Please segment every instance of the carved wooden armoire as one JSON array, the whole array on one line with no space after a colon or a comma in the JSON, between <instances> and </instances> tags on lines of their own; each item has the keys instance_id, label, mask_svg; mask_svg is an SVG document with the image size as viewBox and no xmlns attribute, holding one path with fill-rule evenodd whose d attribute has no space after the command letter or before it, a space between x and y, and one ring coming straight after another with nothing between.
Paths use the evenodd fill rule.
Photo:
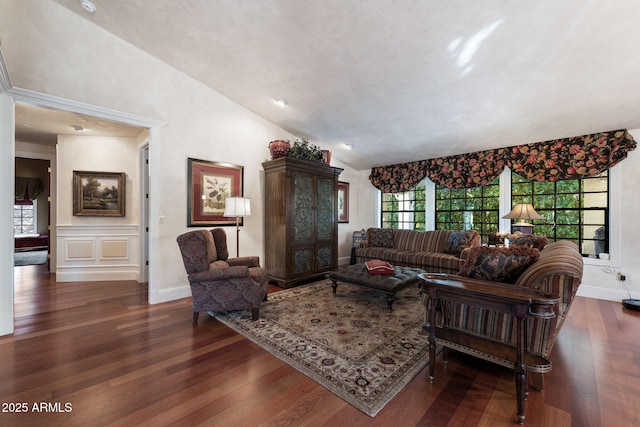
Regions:
<instances>
[{"instance_id":1,"label":"carved wooden armoire","mask_svg":"<svg viewBox=\"0 0 640 427\"><path fill-rule=\"evenodd\" d=\"M327 272L337 268L338 242L337 236L338 232L337 201L338 177L343 169L332 167L325 163L283 157L263 163L265 174L265 264L270 280L285 288L294 286L300 281L322 276Z\"/></svg>"}]
</instances>

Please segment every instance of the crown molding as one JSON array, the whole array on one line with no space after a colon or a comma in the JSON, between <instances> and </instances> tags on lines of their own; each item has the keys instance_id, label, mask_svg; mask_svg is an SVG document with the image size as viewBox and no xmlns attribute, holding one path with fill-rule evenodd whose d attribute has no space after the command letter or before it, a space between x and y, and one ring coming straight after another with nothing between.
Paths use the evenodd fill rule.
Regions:
<instances>
[{"instance_id":1,"label":"crown molding","mask_svg":"<svg viewBox=\"0 0 640 427\"><path fill-rule=\"evenodd\" d=\"M66 99L21 88L14 87L5 91L16 100L35 105L79 113L128 124L134 126L149 128L156 127L163 127L167 124L162 121L148 118L118 111L81 102Z\"/></svg>"},{"instance_id":2,"label":"crown molding","mask_svg":"<svg viewBox=\"0 0 640 427\"><path fill-rule=\"evenodd\" d=\"M0 94L8 90L13 86L10 77L6 64L2 50L0 45Z\"/></svg>"}]
</instances>

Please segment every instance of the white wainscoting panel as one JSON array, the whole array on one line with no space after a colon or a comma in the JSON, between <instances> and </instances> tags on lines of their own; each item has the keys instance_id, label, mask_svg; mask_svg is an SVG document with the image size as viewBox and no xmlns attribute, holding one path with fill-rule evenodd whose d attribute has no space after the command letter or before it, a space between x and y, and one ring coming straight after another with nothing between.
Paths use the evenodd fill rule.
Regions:
<instances>
[{"instance_id":1,"label":"white wainscoting panel","mask_svg":"<svg viewBox=\"0 0 640 427\"><path fill-rule=\"evenodd\" d=\"M112 280L139 280L141 268L139 257L139 227L135 225L60 225L56 227L57 233L57 253L64 255L57 258L56 273L56 281L61 282Z\"/></svg>"}]
</instances>

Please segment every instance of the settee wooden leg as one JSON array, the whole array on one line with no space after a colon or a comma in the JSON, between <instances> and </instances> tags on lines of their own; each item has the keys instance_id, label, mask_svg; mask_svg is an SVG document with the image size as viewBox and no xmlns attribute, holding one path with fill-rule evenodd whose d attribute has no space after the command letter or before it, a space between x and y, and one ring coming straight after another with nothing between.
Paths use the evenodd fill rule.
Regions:
<instances>
[{"instance_id":1,"label":"settee wooden leg","mask_svg":"<svg viewBox=\"0 0 640 427\"><path fill-rule=\"evenodd\" d=\"M199 315L199 312L195 311L193 313L193 323L197 323Z\"/></svg>"},{"instance_id":2,"label":"settee wooden leg","mask_svg":"<svg viewBox=\"0 0 640 427\"><path fill-rule=\"evenodd\" d=\"M255 307L254 306L251 310L252 314L252 319L253 321L257 321L259 318L259 308Z\"/></svg>"},{"instance_id":3,"label":"settee wooden leg","mask_svg":"<svg viewBox=\"0 0 640 427\"><path fill-rule=\"evenodd\" d=\"M532 385L533 388L538 391L543 391L544 387L544 381L543 374L541 373L535 372L531 372L530 374Z\"/></svg>"}]
</instances>

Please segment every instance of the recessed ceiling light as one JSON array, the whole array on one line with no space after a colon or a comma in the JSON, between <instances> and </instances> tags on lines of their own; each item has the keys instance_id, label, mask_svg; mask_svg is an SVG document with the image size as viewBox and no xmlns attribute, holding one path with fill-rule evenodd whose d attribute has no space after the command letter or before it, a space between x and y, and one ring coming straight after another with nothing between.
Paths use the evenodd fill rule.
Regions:
<instances>
[{"instance_id":1,"label":"recessed ceiling light","mask_svg":"<svg viewBox=\"0 0 640 427\"><path fill-rule=\"evenodd\" d=\"M343 144L343 147L346 149L351 150L353 149L353 145L351 144L345 144L347 143Z\"/></svg>"},{"instance_id":2,"label":"recessed ceiling light","mask_svg":"<svg viewBox=\"0 0 640 427\"><path fill-rule=\"evenodd\" d=\"M279 99L274 102L281 107L285 107L287 105L287 101L284 99Z\"/></svg>"},{"instance_id":3,"label":"recessed ceiling light","mask_svg":"<svg viewBox=\"0 0 640 427\"><path fill-rule=\"evenodd\" d=\"M85 129L81 126L77 125L71 125L71 126L74 130L79 132L80 131L84 130Z\"/></svg>"},{"instance_id":4,"label":"recessed ceiling light","mask_svg":"<svg viewBox=\"0 0 640 427\"><path fill-rule=\"evenodd\" d=\"M92 13L96 11L97 9L96 7L91 1L87 0L81 0L80 3L84 9L88 12Z\"/></svg>"}]
</instances>

